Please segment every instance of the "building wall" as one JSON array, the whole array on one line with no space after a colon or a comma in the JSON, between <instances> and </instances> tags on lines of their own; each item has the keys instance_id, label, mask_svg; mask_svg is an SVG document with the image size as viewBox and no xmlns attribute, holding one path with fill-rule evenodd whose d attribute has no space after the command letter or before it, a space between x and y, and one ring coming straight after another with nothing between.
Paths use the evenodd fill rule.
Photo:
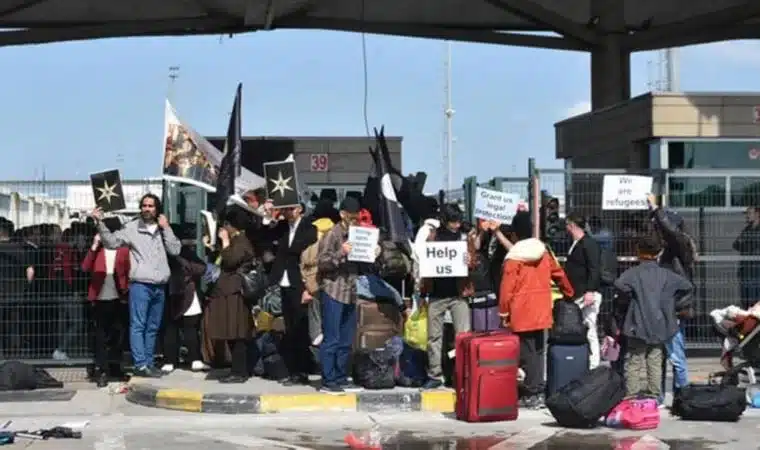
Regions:
<instances>
[{"instance_id":1,"label":"building wall","mask_svg":"<svg viewBox=\"0 0 760 450\"><path fill-rule=\"evenodd\" d=\"M634 169L647 167L649 159L648 141L658 138L732 137L737 138L760 137L760 123L756 123L755 108L760 105L760 94L733 94L711 93L688 94L674 93L647 93L617 105L567 119L555 124L556 158L570 158L575 168L617 168Z\"/></svg>"},{"instance_id":2,"label":"building wall","mask_svg":"<svg viewBox=\"0 0 760 450\"><path fill-rule=\"evenodd\" d=\"M374 140L363 137L244 137L241 161L246 168L261 175L263 171L262 166L263 162L281 160L293 153L299 173L299 184L304 185L364 185L372 163L368 148L375 145ZM392 163L401 171L401 137L386 137ZM327 155L327 171L312 170L312 157ZM208 137L209 141L219 148L223 148L224 137Z\"/></svg>"},{"instance_id":3,"label":"building wall","mask_svg":"<svg viewBox=\"0 0 760 450\"><path fill-rule=\"evenodd\" d=\"M760 94L738 94L732 95L710 94L689 94L685 95L665 93L653 96L652 113L653 128L652 135L658 137L739 137L743 138L760 137L760 124L755 122L755 108L760 106Z\"/></svg>"}]
</instances>

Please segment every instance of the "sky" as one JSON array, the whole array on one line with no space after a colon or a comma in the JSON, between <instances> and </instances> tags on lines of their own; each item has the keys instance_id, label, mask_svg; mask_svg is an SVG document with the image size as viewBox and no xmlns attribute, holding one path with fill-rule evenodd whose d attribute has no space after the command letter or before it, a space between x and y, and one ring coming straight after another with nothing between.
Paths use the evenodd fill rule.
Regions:
<instances>
[{"instance_id":1,"label":"sky","mask_svg":"<svg viewBox=\"0 0 760 450\"><path fill-rule=\"evenodd\" d=\"M61 179L87 179L89 173L118 167L125 179L160 176L164 98L170 94L181 118L203 135L224 135L236 84L243 82L243 135L308 136L365 136L363 105L365 84L361 34L335 32L282 30L227 37L132 38L5 48L0 49L4 83L0 86L0 120L6 164L0 165L0 180ZM536 157L539 167L561 167L561 162L554 159L554 122L589 109L590 89L589 55L581 53L476 44L452 44L452 91L454 137L453 178L455 186L465 177L525 176L528 157ZM442 186L444 169L442 161L445 60L446 43L440 41L367 35L367 117L370 127L385 125L387 135L403 136L403 172L428 172L427 192ZM680 88L685 91L760 91L757 74L760 64L760 41L735 41L680 49ZM632 94L647 92L658 55L642 52L632 58ZM170 89L169 66L180 66L179 77Z\"/></svg>"}]
</instances>

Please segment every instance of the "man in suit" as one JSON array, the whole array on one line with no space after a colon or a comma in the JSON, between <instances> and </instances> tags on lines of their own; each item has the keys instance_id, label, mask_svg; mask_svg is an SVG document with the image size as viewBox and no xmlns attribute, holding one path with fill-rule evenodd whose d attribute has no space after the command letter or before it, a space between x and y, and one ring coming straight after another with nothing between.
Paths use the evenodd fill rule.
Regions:
<instances>
[{"instance_id":1,"label":"man in suit","mask_svg":"<svg viewBox=\"0 0 760 450\"><path fill-rule=\"evenodd\" d=\"M572 213L566 217L566 229L572 240L565 267L565 271L575 293L579 297L576 301L582 308L584 322L588 328L588 338L590 349L590 368L592 369L598 366L600 362L600 345L597 330L597 319L599 314L602 298L600 291L601 273L601 252L598 244L590 235L585 232L586 222L584 218L578 214Z\"/></svg>"},{"instance_id":2,"label":"man in suit","mask_svg":"<svg viewBox=\"0 0 760 450\"><path fill-rule=\"evenodd\" d=\"M290 208L284 208L280 210L284 219L275 229L278 240L277 248L270 275L272 284L278 284L281 289L283 315L286 329L283 344L282 354L290 374L288 378L281 381L286 385L308 384L308 377L313 359L309 347L308 304L312 301L312 297L305 288L300 270L300 258L305 249L317 241L317 230L312 223L302 220L303 205Z\"/></svg>"}]
</instances>

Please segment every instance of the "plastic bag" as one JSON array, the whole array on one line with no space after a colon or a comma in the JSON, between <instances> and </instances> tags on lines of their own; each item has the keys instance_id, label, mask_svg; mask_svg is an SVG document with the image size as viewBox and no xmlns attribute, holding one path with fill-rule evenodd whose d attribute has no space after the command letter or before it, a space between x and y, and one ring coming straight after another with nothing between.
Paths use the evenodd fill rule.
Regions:
<instances>
[{"instance_id":1,"label":"plastic bag","mask_svg":"<svg viewBox=\"0 0 760 450\"><path fill-rule=\"evenodd\" d=\"M358 433L350 433L344 437L344 441L349 447L350 449L357 450L382 450L383 445L393 438L395 434L386 432L381 429L379 423L370 416L369 418L373 423L372 429Z\"/></svg>"},{"instance_id":2,"label":"plastic bag","mask_svg":"<svg viewBox=\"0 0 760 450\"><path fill-rule=\"evenodd\" d=\"M421 350L426 350L427 348L428 335L427 322L427 304L423 303L420 307L416 308L408 317L404 326L404 341L411 347Z\"/></svg>"}]
</instances>

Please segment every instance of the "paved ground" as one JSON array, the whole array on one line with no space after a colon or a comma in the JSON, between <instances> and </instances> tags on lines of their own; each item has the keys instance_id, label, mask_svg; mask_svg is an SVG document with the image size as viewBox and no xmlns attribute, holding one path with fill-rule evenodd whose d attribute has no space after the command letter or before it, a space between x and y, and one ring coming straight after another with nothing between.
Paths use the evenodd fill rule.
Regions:
<instances>
[{"instance_id":1,"label":"paved ground","mask_svg":"<svg viewBox=\"0 0 760 450\"><path fill-rule=\"evenodd\" d=\"M739 424L686 423L669 418L664 410L660 429L650 433L634 433L601 429L578 432L555 427L551 418L546 411L522 411L519 421L487 424L469 424L457 421L444 414L420 413L365 414L359 413L299 413L260 415L233 415L197 414L146 408L128 404L121 395L109 395L107 391L82 390L69 402L4 403L0 411L0 423L11 420L10 429L33 429L78 422L89 421L82 440L20 441L8 449L55 450L203 450L289 449L334 450L348 448L342 441L346 433L371 429L375 420L387 439L385 448L410 450L445 449L514 449L557 450L630 448L700 450L705 449L758 449L757 437L760 426L760 411L749 411ZM643 447L625 446L643 438L663 441L656 445Z\"/></svg>"}]
</instances>

